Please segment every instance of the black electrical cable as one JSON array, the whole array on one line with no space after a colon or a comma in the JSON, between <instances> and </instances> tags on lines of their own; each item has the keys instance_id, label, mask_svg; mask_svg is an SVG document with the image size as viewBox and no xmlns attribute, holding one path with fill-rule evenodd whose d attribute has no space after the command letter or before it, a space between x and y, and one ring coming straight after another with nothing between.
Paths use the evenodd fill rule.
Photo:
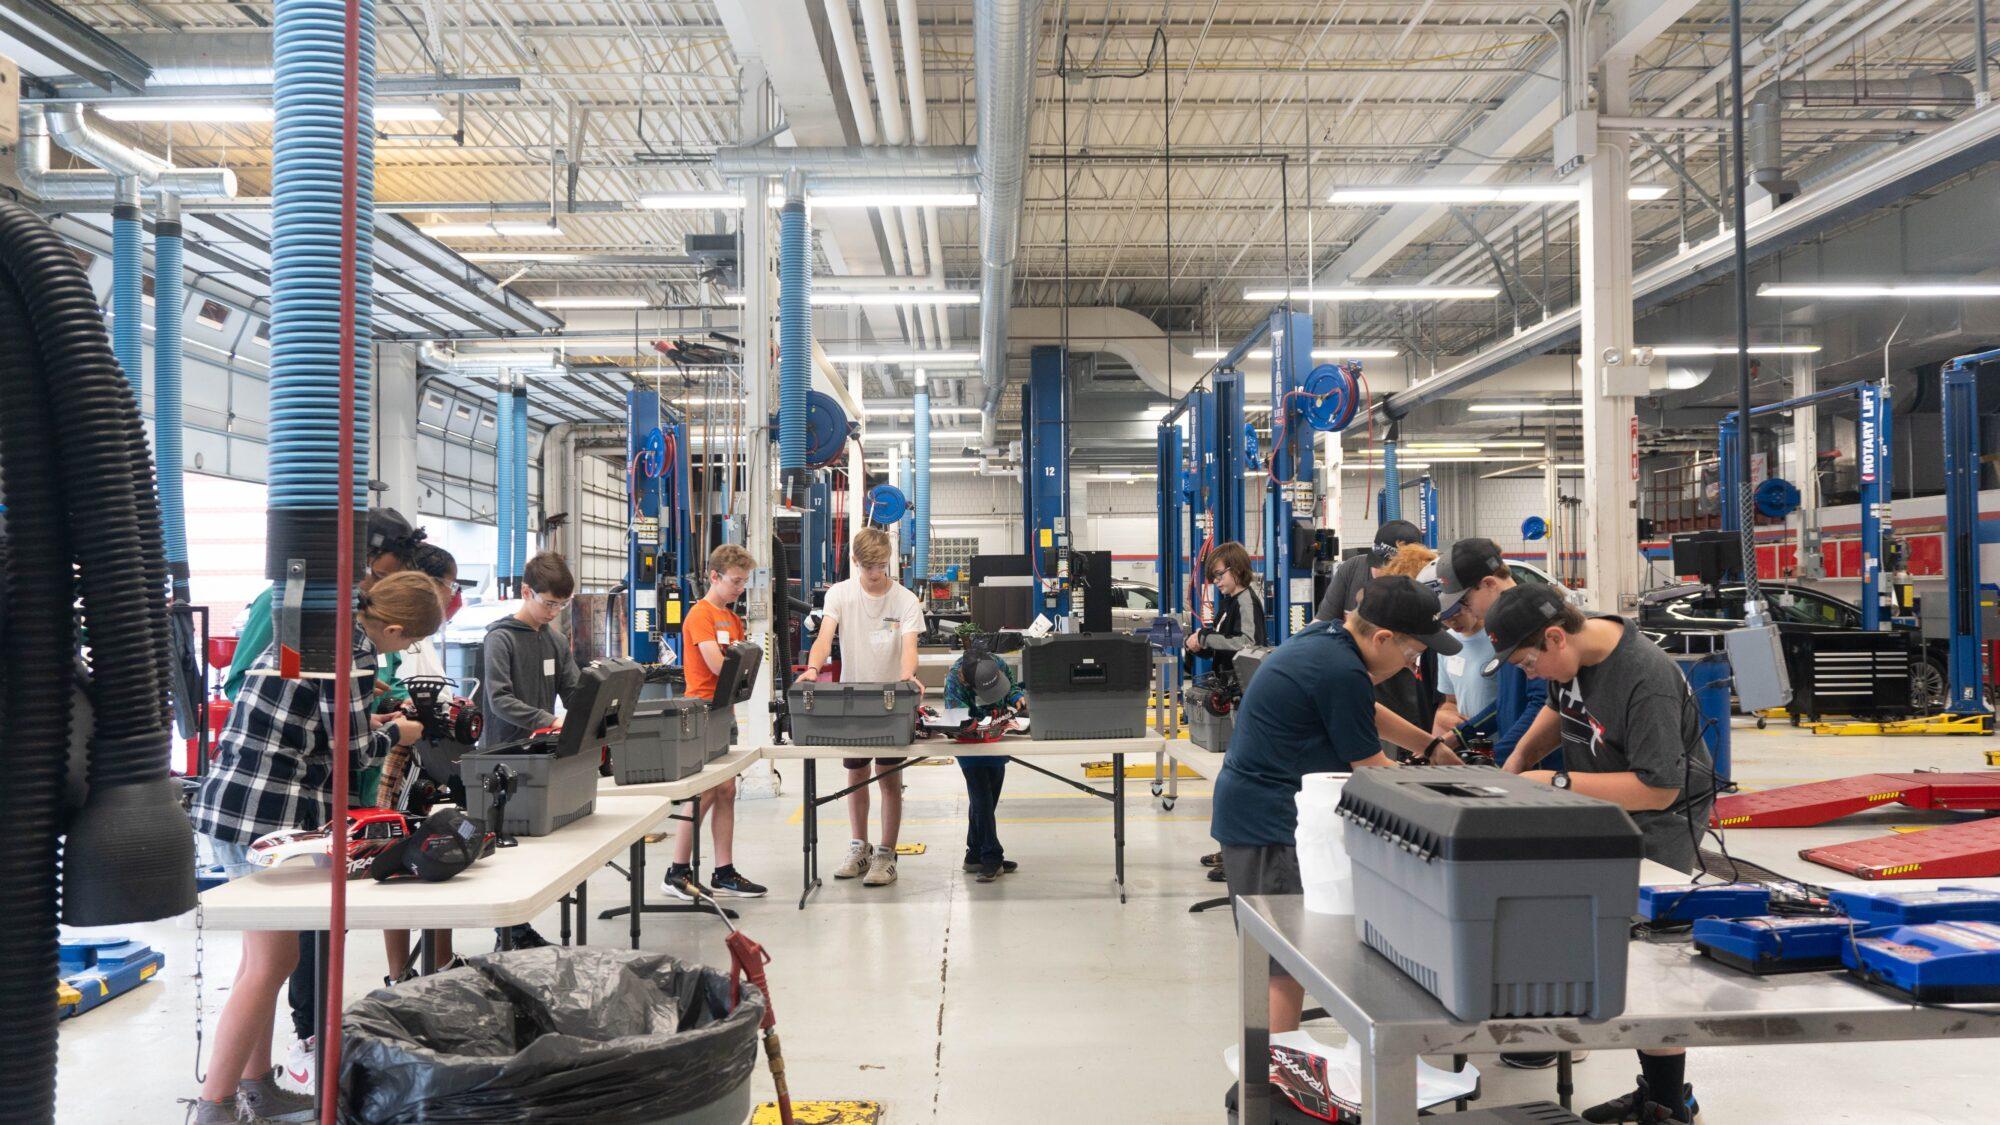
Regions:
<instances>
[{"instance_id":1,"label":"black electrical cable","mask_svg":"<svg viewBox=\"0 0 2000 1125\"><path fill-rule=\"evenodd\" d=\"M7 599L7 665L4 693L7 727L6 782L0 786L0 817L8 827L9 845L0 851L0 1025L0 1089L5 1089L8 1120L45 1121L54 1119L58 1011L49 994L58 976L60 821L70 740L75 597L66 509L55 466L54 425L27 347L0 347L0 486L8 503L4 593ZM21 343L33 337L26 309L15 284L0 272L0 339Z\"/></svg>"}]
</instances>

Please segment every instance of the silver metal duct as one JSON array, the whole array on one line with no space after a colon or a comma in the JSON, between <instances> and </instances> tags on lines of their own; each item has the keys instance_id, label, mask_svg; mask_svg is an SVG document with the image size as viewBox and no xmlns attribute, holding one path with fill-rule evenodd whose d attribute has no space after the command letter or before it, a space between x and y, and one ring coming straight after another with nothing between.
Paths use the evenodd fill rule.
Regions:
<instances>
[{"instance_id":1,"label":"silver metal duct","mask_svg":"<svg viewBox=\"0 0 2000 1125\"><path fill-rule=\"evenodd\" d=\"M722 177L780 176L794 170L804 173L810 184L830 178L846 181L859 177L881 180L971 176L979 173L979 160L974 148L962 146L902 147L847 147L728 147L718 149L714 156L714 170Z\"/></svg>"},{"instance_id":2,"label":"silver metal duct","mask_svg":"<svg viewBox=\"0 0 2000 1125\"><path fill-rule=\"evenodd\" d=\"M191 86L269 84L273 81L272 34L267 30L260 32L214 33L151 32L116 36L118 44L146 61L152 70L147 86Z\"/></svg>"},{"instance_id":3,"label":"silver metal duct","mask_svg":"<svg viewBox=\"0 0 2000 1125\"><path fill-rule=\"evenodd\" d=\"M981 178L981 374L987 390L981 405L983 444L990 447L997 441L997 411L1007 384L1008 317L1012 277L1024 201L1028 127L1035 72L1035 46L1042 14L1041 0L984 0L974 5L975 86L977 101L977 133Z\"/></svg>"},{"instance_id":4,"label":"silver metal duct","mask_svg":"<svg viewBox=\"0 0 2000 1125\"><path fill-rule=\"evenodd\" d=\"M1973 104L1973 86L1965 77L1950 73L1935 73L1896 80L1857 82L1842 80L1788 80L1769 83L1754 94L1747 107L1745 144L1753 182L1772 194L1786 198L1797 193L1798 184L1786 178L1782 148L1783 112L1790 101L1804 101L1817 108L1840 107L1891 108ZM1922 123L1912 123L1911 128L1922 128Z\"/></svg>"},{"instance_id":5,"label":"silver metal duct","mask_svg":"<svg viewBox=\"0 0 2000 1125\"><path fill-rule=\"evenodd\" d=\"M41 107L25 104L19 107L20 142L17 153L17 175L25 189L46 202L113 202L117 197L119 176L136 176L142 195L172 194L188 200L234 196L237 189L235 174L230 169L180 169L101 135L82 123L76 111L45 113ZM65 149L99 164L104 170L50 171L51 137ZM126 153L145 159L124 164Z\"/></svg>"}]
</instances>

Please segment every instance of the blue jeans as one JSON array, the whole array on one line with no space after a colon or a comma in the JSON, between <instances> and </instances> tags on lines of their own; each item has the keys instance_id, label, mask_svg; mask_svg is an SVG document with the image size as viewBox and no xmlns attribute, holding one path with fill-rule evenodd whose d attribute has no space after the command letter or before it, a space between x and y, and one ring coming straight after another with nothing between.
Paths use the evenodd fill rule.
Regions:
<instances>
[{"instance_id":1,"label":"blue jeans","mask_svg":"<svg viewBox=\"0 0 2000 1125\"><path fill-rule=\"evenodd\" d=\"M995 864L1003 862L1004 854L997 833L996 812L1004 781L1006 762L1005 757L977 756L958 760L965 777L969 801L969 823L966 845L966 863Z\"/></svg>"}]
</instances>

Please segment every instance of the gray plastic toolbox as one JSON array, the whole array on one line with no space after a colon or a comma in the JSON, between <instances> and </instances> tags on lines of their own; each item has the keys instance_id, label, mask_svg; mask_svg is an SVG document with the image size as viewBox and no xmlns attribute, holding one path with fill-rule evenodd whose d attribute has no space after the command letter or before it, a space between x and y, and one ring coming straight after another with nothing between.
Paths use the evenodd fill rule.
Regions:
<instances>
[{"instance_id":1,"label":"gray plastic toolbox","mask_svg":"<svg viewBox=\"0 0 2000 1125\"><path fill-rule=\"evenodd\" d=\"M1143 737L1147 733L1146 714L1152 677L1151 646L1144 637L1128 634L1064 634L1028 641L1021 653L1022 676L1031 720L1029 733L1034 740L1118 739Z\"/></svg>"},{"instance_id":2,"label":"gray plastic toolbox","mask_svg":"<svg viewBox=\"0 0 2000 1125\"><path fill-rule=\"evenodd\" d=\"M1352 870L1357 934L1464 1020L1574 1016L1600 1020L1618 1016L1624 1008L1630 920L1636 907L1641 836L1627 813L1615 805L1484 766L1358 769L1343 788L1338 808Z\"/></svg>"},{"instance_id":3,"label":"gray plastic toolbox","mask_svg":"<svg viewBox=\"0 0 2000 1125\"><path fill-rule=\"evenodd\" d=\"M466 810L493 831L523 836L544 836L593 812L597 792L599 754L567 754L496 751L466 754L459 765L466 795ZM503 764L516 776L516 789L506 800L504 824L495 824L491 807L494 796L486 791L486 778ZM613 747L614 761L623 748Z\"/></svg>"},{"instance_id":4,"label":"gray plastic toolbox","mask_svg":"<svg viewBox=\"0 0 2000 1125\"><path fill-rule=\"evenodd\" d=\"M705 741L705 762L712 762L725 755L733 748L737 732L733 709L711 710L708 721L707 737Z\"/></svg>"},{"instance_id":5,"label":"gray plastic toolbox","mask_svg":"<svg viewBox=\"0 0 2000 1125\"><path fill-rule=\"evenodd\" d=\"M794 743L802 745L873 747L906 747L914 740L916 689L911 683L838 683L794 682L787 692Z\"/></svg>"},{"instance_id":6,"label":"gray plastic toolbox","mask_svg":"<svg viewBox=\"0 0 2000 1125\"><path fill-rule=\"evenodd\" d=\"M1216 693L1214 688L1201 684L1190 684L1184 691L1184 712L1190 740L1197 746L1218 754L1226 754L1233 729L1234 708L1223 714L1216 714L1209 709L1208 702Z\"/></svg>"},{"instance_id":7,"label":"gray plastic toolbox","mask_svg":"<svg viewBox=\"0 0 2000 1125\"><path fill-rule=\"evenodd\" d=\"M612 751L613 774L616 784L622 785L676 781L700 769L712 740L710 707L705 699L681 698L642 698L636 705L624 742Z\"/></svg>"}]
</instances>

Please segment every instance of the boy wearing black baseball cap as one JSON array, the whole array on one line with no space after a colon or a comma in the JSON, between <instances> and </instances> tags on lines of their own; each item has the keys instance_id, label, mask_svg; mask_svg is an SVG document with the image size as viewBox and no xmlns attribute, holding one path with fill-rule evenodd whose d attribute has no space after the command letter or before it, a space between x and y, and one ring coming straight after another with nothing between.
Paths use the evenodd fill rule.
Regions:
<instances>
[{"instance_id":1,"label":"boy wearing black baseball cap","mask_svg":"<svg viewBox=\"0 0 2000 1125\"><path fill-rule=\"evenodd\" d=\"M1446 656L1460 651L1460 644L1437 620L1438 600L1430 590L1406 577L1373 579L1363 588L1360 607L1339 623L1316 621L1290 638L1264 659L1238 707L1229 749L1213 790L1211 834L1222 847L1231 901L1240 895L1303 894L1295 849L1297 796L1305 774L1395 765L1382 750L1376 729L1374 685L1417 663L1426 647ZM1274 967L1270 987L1271 1032L1297 1030L1303 999L1302 987Z\"/></svg>"},{"instance_id":2,"label":"boy wearing black baseball cap","mask_svg":"<svg viewBox=\"0 0 2000 1125\"><path fill-rule=\"evenodd\" d=\"M1644 857L1681 871L1700 871L1699 838L1709 819L1714 796L1713 764L1702 736L1702 720L1687 683L1670 657L1629 621L1614 615L1584 615L1550 588L1519 586L1500 595L1485 621L1496 655L1488 664L1489 675L1508 663L1551 685L1546 706L1506 763L1507 771L1614 803L1627 810L1642 832ZM1641 1051L1642 1074L1633 1093L1583 1112L1587 1122L1688 1122L1697 1110L1691 1087L1686 1085L1684 1052ZM1549 771L1532 768L1560 741L1567 768Z\"/></svg>"},{"instance_id":3,"label":"boy wearing black baseball cap","mask_svg":"<svg viewBox=\"0 0 2000 1125\"><path fill-rule=\"evenodd\" d=\"M1442 622L1462 635L1483 631L1485 617L1500 596L1518 585L1497 543L1488 538L1463 538L1445 546L1436 563ZM1494 679L1494 759L1503 765L1544 707L1548 688L1543 681L1530 678L1515 667L1503 664ZM1469 674L1480 675L1481 668L1468 667ZM1551 765L1560 768L1560 750Z\"/></svg>"},{"instance_id":4,"label":"boy wearing black baseball cap","mask_svg":"<svg viewBox=\"0 0 2000 1125\"><path fill-rule=\"evenodd\" d=\"M1315 620L1340 622L1353 607L1360 592L1372 578L1380 577L1383 568L1403 545L1423 542L1422 532L1411 521L1391 520L1379 525L1370 550L1342 561L1336 568L1316 611Z\"/></svg>"}]
</instances>

